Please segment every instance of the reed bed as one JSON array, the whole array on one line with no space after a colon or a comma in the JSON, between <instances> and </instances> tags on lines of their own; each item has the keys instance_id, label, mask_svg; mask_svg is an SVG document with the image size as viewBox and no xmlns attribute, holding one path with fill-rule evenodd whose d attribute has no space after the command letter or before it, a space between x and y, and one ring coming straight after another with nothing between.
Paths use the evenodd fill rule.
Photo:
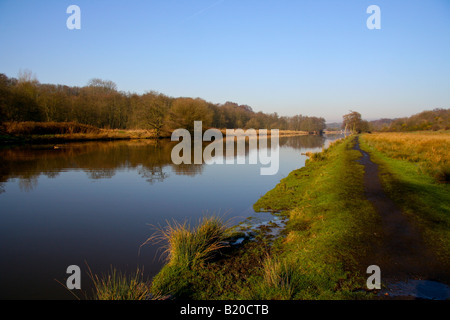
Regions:
<instances>
[{"instance_id":1,"label":"reed bed","mask_svg":"<svg viewBox=\"0 0 450 320\"><path fill-rule=\"evenodd\" d=\"M7 122L2 124L1 132L8 135L22 137L37 141L53 141L57 142L70 141L101 140L132 139L143 139L156 138L155 130L127 129L103 129L88 125L72 122Z\"/></svg>"},{"instance_id":2,"label":"reed bed","mask_svg":"<svg viewBox=\"0 0 450 320\"><path fill-rule=\"evenodd\" d=\"M58 134L75 134L79 133L88 134L98 134L102 130L93 126L82 124L74 122L33 122L29 121L27 122L7 122L3 124L3 128L4 132L14 135L35 135Z\"/></svg>"}]
</instances>

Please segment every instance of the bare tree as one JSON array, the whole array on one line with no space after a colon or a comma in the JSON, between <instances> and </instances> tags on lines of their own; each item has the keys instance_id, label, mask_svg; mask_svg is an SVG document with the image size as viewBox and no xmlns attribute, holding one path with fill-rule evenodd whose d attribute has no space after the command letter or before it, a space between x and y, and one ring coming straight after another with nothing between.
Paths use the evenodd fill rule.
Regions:
<instances>
[{"instance_id":1,"label":"bare tree","mask_svg":"<svg viewBox=\"0 0 450 320\"><path fill-rule=\"evenodd\" d=\"M355 111L350 111L350 113L343 116L343 123L342 127L347 131L348 128L352 133L357 132L361 125L362 121L361 114Z\"/></svg>"}]
</instances>

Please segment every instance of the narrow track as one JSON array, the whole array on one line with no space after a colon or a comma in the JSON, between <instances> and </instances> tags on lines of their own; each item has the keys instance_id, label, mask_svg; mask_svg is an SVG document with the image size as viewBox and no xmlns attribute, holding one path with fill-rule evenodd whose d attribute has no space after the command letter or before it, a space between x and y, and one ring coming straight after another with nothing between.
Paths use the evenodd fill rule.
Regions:
<instances>
[{"instance_id":1,"label":"narrow track","mask_svg":"<svg viewBox=\"0 0 450 320\"><path fill-rule=\"evenodd\" d=\"M402 282L406 283L419 280L430 280L419 283L422 287L427 285L433 285L435 281L443 281L448 283L448 270L444 270L436 257L433 253L426 245L422 237L420 230L412 224L399 208L386 194L383 189L379 176L379 172L378 165L371 161L369 154L361 149L359 145L359 139L357 136L354 149L360 151L363 156L357 161L364 166L365 173L364 178L365 194L367 198L372 204L380 216L382 225L383 234L379 236L379 240L376 247L373 248L373 253L370 259L369 263L380 267L382 276L382 283L387 286L387 290L392 292ZM450 292L447 292L447 298L450 298Z\"/></svg>"}]
</instances>

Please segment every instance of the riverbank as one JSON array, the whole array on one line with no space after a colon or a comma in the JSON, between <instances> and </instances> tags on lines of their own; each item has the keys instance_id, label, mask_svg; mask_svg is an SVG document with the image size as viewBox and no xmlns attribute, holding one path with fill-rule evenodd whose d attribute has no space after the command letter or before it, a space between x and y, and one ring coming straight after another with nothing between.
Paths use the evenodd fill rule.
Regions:
<instances>
[{"instance_id":1,"label":"riverbank","mask_svg":"<svg viewBox=\"0 0 450 320\"><path fill-rule=\"evenodd\" d=\"M0 126L0 143L5 144L28 144L51 143L56 144L70 142L97 141L129 140L138 139L151 139L170 138L170 133L161 134L157 135L155 130L133 129L104 129L72 122L16 122L14 123L5 123ZM309 132L288 130L279 130L279 137L288 137L302 135L309 135ZM222 134L226 135L226 129L219 129ZM272 131L268 130L266 134L270 136ZM258 136L261 130L256 130Z\"/></svg>"},{"instance_id":2,"label":"riverbank","mask_svg":"<svg viewBox=\"0 0 450 320\"><path fill-rule=\"evenodd\" d=\"M131 130L109 129L104 129L72 122L44 122L40 123L34 122L19 122L15 123L4 123L0 129L0 142L6 144L18 144L23 143L27 144L50 143L58 144L59 143L71 142L94 141L129 140L134 139L154 139L158 137L155 134L154 130Z\"/></svg>"},{"instance_id":3,"label":"riverbank","mask_svg":"<svg viewBox=\"0 0 450 320\"><path fill-rule=\"evenodd\" d=\"M353 148L354 142L351 137L334 143L323 152L312 156L305 167L294 171L258 201L254 209L276 211L287 218L287 224L280 236L274 239L271 235L272 225L262 226L256 230L252 241L244 240L241 245L222 248L213 259L207 260L198 265L179 265L171 260L153 280L152 287L154 294L175 298L196 299L277 299L285 300L294 299L362 299L371 298L372 294L366 291L366 259L372 246L376 241L375 233L379 232L378 217L364 195L362 166L355 161L362 155Z\"/></svg>"},{"instance_id":4,"label":"riverbank","mask_svg":"<svg viewBox=\"0 0 450 320\"><path fill-rule=\"evenodd\" d=\"M150 240L163 241L167 262L153 279L144 280L149 293L145 298L165 299L212 300L222 299L245 300L337 299L342 300L396 298L405 298L404 288L409 287L409 282L395 283L403 292L392 290L383 277L389 273L395 280L400 274L410 280L422 279L419 272L412 279L409 271L424 263L418 258L426 253L419 237L427 244L427 263L438 257L445 277L447 268L449 234L448 211L448 186L432 174L435 167L442 168L443 163L435 160L447 157L447 148L435 149L444 145L442 135L436 135L437 141L419 144L417 132L401 143L388 134L351 136L333 143L324 151L310 154L305 167L293 171L255 203L254 210L272 212L273 220L252 228L245 225L231 227L219 217L206 219L191 227L182 221L159 230ZM367 268L372 265L382 265L382 291L367 289ZM411 235L422 246L412 245L407 251L395 246ZM132 290L126 281L119 280L121 286L108 285L104 290L115 288L121 292ZM423 158L419 163L413 154L425 154L433 149L436 159ZM405 269L392 261L408 262ZM400 236L391 230L409 231ZM393 145L386 143L388 138Z\"/></svg>"},{"instance_id":5,"label":"riverbank","mask_svg":"<svg viewBox=\"0 0 450 320\"><path fill-rule=\"evenodd\" d=\"M282 299L334 299L345 300L390 298L388 297L412 298L421 292L398 293L392 286L391 280L414 281L430 274L447 277L449 244L448 186L413 166L408 166L407 160L395 160L370 145L372 135L363 135L360 143L355 135L334 143L323 152L312 154L304 167L292 172L273 189L260 198L254 205L255 211L271 211L286 218L287 222L278 238L274 239L271 232L273 225L264 226L257 231L252 241L244 241L242 245L224 250L212 260L205 261L199 266L181 267L169 262L154 279L151 287L156 293L173 298L200 299ZM440 261L440 266L433 264L434 269L422 274L419 267L425 263L417 258L425 254L425 249L419 246L396 252L403 244L403 234L393 233L388 230L415 230L404 237L427 243L426 252L431 258L426 262ZM369 276L366 272L369 265L382 265L392 278L382 279L383 289L381 298L378 290L368 290L366 281ZM380 176L381 185L374 199L369 193L374 190L368 183L368 176L372 182ZM373 159L379 168L371 179L368 159ZM392 220L389 214L395 206L396 219ZM433 148L433 143L428 143L426 148ZM419 271L414 275L411 270Z\"/></svg>"}]
</instances>

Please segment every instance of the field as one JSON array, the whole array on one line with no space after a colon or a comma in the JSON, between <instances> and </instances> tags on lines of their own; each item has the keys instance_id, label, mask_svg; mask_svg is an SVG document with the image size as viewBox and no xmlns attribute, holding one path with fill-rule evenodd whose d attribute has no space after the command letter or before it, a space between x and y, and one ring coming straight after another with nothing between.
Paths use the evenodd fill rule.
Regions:
<instances>
[{"instance_id":1,"label":"field","mask_svg":"<svg viewBox=\"0 0 450 320\"><path fill-rule=\"evenodd\" d=\"M450 179L450 131L442 132L436 132L429 131L425 132L399 133L382 133L368 134L364 135L364 139L369 147L373 148L381 152L390 158L407 161L415 164L420 172L431 176L442 182L448 182Z\"/></svg>"}]
</instances>

